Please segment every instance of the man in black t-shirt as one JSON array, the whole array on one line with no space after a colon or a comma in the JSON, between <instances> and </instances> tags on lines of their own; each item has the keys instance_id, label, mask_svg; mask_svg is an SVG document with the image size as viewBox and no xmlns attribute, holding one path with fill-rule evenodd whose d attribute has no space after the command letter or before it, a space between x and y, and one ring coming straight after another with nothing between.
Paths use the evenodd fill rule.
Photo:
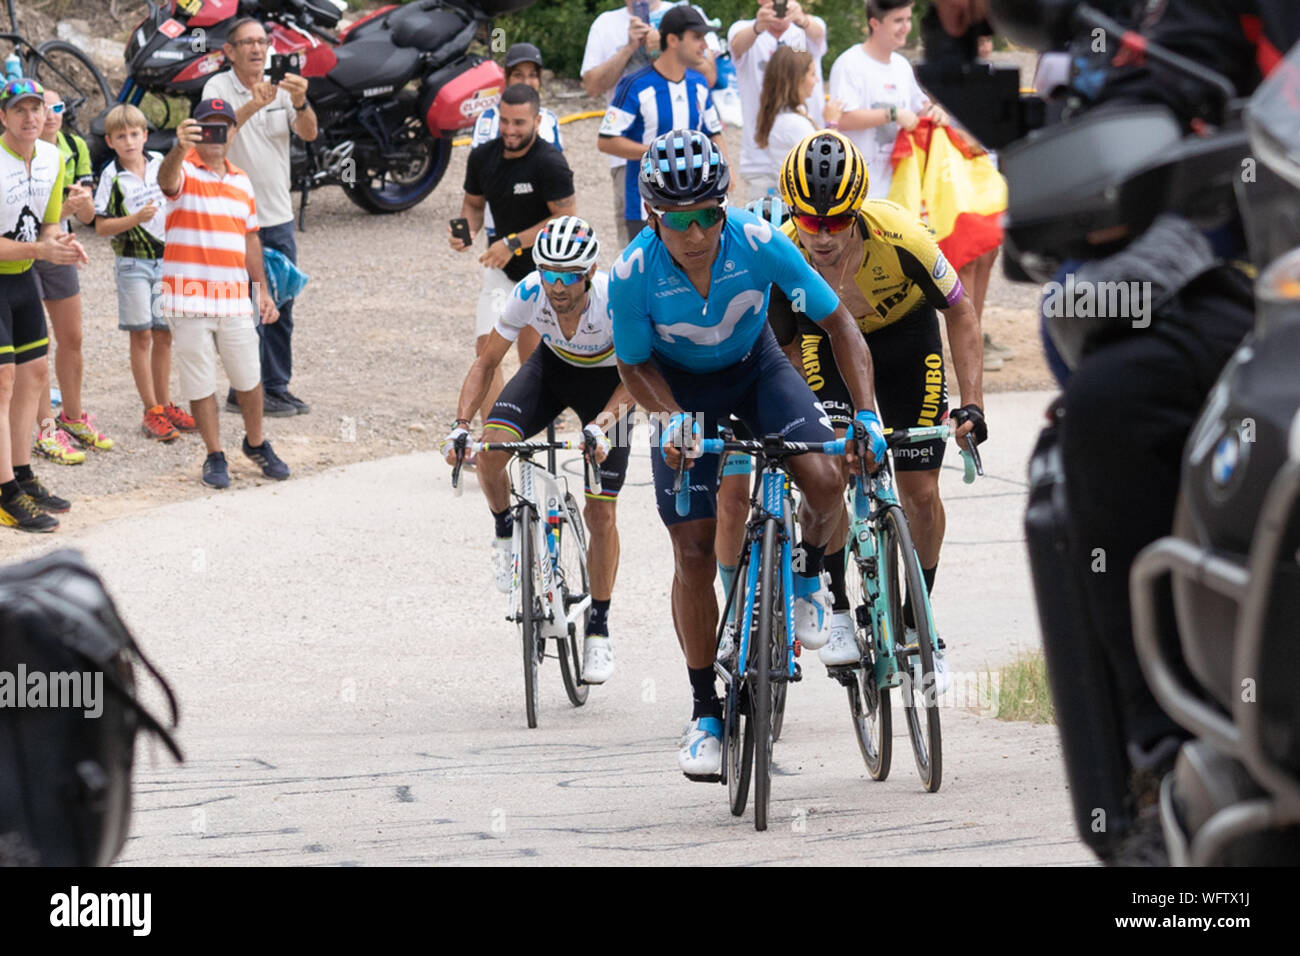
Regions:
<instances>
[{"instance_id":1,"label":"man in black t-shirt","mask_svg":"<svg viewBox=\"0 0 1300 956\"><path fill-rule=\"evenodd\" d=\"M495 227L486 252L478 258L485 267L483 287L478 302L476 325L476 356L483 348L516 283L535 269L531 252L534 239L546 222L557 216L577 214L572 174L562 152L537 136L541 103L536 89L521 83L507 88L499 104L499 136L471 150L467 163L461 217L468 220L471 237L477 235L484 225L484 209L490 206ZM498 368L480 413L484 422L504 383ZM449 245L458 252L470 248L452 234Z\"/></svg>"}]
</instances>

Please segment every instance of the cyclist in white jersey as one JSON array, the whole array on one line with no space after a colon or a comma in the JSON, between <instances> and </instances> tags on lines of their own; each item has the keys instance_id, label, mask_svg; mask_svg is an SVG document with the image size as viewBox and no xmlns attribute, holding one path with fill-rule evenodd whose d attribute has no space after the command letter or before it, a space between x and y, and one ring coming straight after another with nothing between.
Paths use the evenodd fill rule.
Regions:
<instances>
[{"instance_id":1,"label":"cyclist in white jersey","mask_svg":"<svg viewBox=\"0 0 1300 956\"><path fill-rule=\"evenodd\" d=\"M86 253L71 233L64 233L60 224L65 167L58 146L39 140L45 121L44 87L32 80L19 78L8 82L0 90L0 110L3 114L4 132L0 139L0 276L0 524L32 532L52 532L59 524L49 512L69 511L70 503L51 494L34 475L30 466L32 428L41 391L48 391L48 332L32 267L36 259L62 265L87 263Z\"/></svg>"},{"instance_id":2,"label":"cyclist in white jersey","mask_svg":"<svg viewBox=\"0 0 1300 956\"><path fill-rule=\"evenodd\" d=\"M584 515L589 534L588 554L592 607L584 653L583 678L586 683L602 683L613 673L613 652L608 630L608 611L619 558L616 503L626 472L630 450L626 438L633 400L619 379L608 308L608 274L595 268L600 246L589 223L575 216L563 216L547 222L532 248L537 269L517 284L504 311L470 369L460 393L455 427L441 446L449 464L454 463L456 439L468 434L471 417L484 399L496 369L523 328L535 330L542 343L503 389L484 424L483 442L520 442L540 432L566 408L572 409L584 424L584 433L596 439L602 489L598 494L587 488ZM508 593L512 577L510 487L506 470L510 456L501 452L480 452L475 469L495 523L492 558L496 587ZM619 442L612 444L605 433L617 422Z\"/></svg>"}]
</instances>

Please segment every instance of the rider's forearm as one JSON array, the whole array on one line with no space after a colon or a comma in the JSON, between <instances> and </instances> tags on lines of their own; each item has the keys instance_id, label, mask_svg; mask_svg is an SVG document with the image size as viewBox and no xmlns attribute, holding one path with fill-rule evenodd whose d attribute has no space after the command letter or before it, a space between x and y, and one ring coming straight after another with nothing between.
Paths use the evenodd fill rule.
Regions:
<instances>
[{"instance_id":1,"label":"rider's forearm","mask_svg":"<svg viewBox=\"0 0 1300 956\"><path fill-rule=\"evenodd\" d=\"M870 410L875 412L874 395L874 375L872 359L864 338L856 323L842 303L835 311L821 323L822 330L830 337L833 354L837 368L850 393L856 411Z\"/></svg>"},{"instance_id":2,"label":"rider's forearm","mask_svg":"<svg viewBox=\"0 0 1300 956\"><path fill-rule=\"evenodd\" d=\"M607 431L629 414L635 406L635 401L631 392L624 383L619 383L603 410L594 420L603 430Z\"/></svg>"},{"instance_id":3,"label":"rider's forearm","mask_svg":"<svg viewBox=\"0 0 1300 956\"><path fill-rule=\"evenodd\" d=\"M472 421L475 411L480 408L490 387L493 372L496 366L485 361L481 355L472 365L463 384L457 403L457 420Z\"/></svg>"},{"instance_id":4,"label":"rider's forearm","mask_svg":"<svg viewBox=\"0 0 1300 956\"><path fill-rule=\"evenodd\" d=\"M983 361L983 343L979 320L969 299L964 296L956 306L944 311L949 343L952 351L961 406L974 404L983 409L982 381Z\"/></svg>"},{"instance_id":5,"label":"rider's forearm","mask_svg":"<svg viewBox=\"0 0 1300 956\"><path fill-rule=\"evenodd\" d=\"M618 365L621 378L628 392L637 404L648 413L669 416L684 412L673 397L670 387L659 371L647 362L635 365L631 365L619 360Z\"/></svg>"}]
</instances>

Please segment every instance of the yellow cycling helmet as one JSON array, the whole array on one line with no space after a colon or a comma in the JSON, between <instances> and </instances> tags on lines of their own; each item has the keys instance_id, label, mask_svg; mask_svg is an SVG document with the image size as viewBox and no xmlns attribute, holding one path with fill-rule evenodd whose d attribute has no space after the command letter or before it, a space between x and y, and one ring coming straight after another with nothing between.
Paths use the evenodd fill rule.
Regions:
<instances>
[{"instance_id":1,"label":"yellow cycling helmet","mask_svg":"<svg viewBox=\"0 0 1300 956\"><path fill-rule=\"evenodd\" d=\"M868 188L867 165L859 150L846 136L836 130L823 130L806 136L786 157L781 168L779 186L782 197L793 212L807 215L832 216L858 210L867 196Z\"/></svg>"}]
</instances>

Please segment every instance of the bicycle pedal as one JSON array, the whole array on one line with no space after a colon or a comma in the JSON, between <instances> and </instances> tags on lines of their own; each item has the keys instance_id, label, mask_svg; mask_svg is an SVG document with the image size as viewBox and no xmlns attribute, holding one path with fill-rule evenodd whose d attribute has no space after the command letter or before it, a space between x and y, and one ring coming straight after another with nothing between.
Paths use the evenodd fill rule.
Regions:
<instances>
[{"instance_id":1,"label":"bicycle pedal","mask_svg":"<svg viewBox=\"0 0 1300 956\"><path fill-rule=\"evenodd\" d=\"M796 658L800 657L802 648L802 645L800 640L796 638L793 643L793 653Z\"/></svg>"},{"instance_id":2,"label":"bicycle pedal","mask_svg":"<svg viewBox=\"0 0 1300 956\"><path fill-rule=\"evenodd\" d=\"M794 674L788 678L790 682L798 682L802 680L802 670L800 665L796 662L794 666Z\"/></svg>"}]
</instances>

